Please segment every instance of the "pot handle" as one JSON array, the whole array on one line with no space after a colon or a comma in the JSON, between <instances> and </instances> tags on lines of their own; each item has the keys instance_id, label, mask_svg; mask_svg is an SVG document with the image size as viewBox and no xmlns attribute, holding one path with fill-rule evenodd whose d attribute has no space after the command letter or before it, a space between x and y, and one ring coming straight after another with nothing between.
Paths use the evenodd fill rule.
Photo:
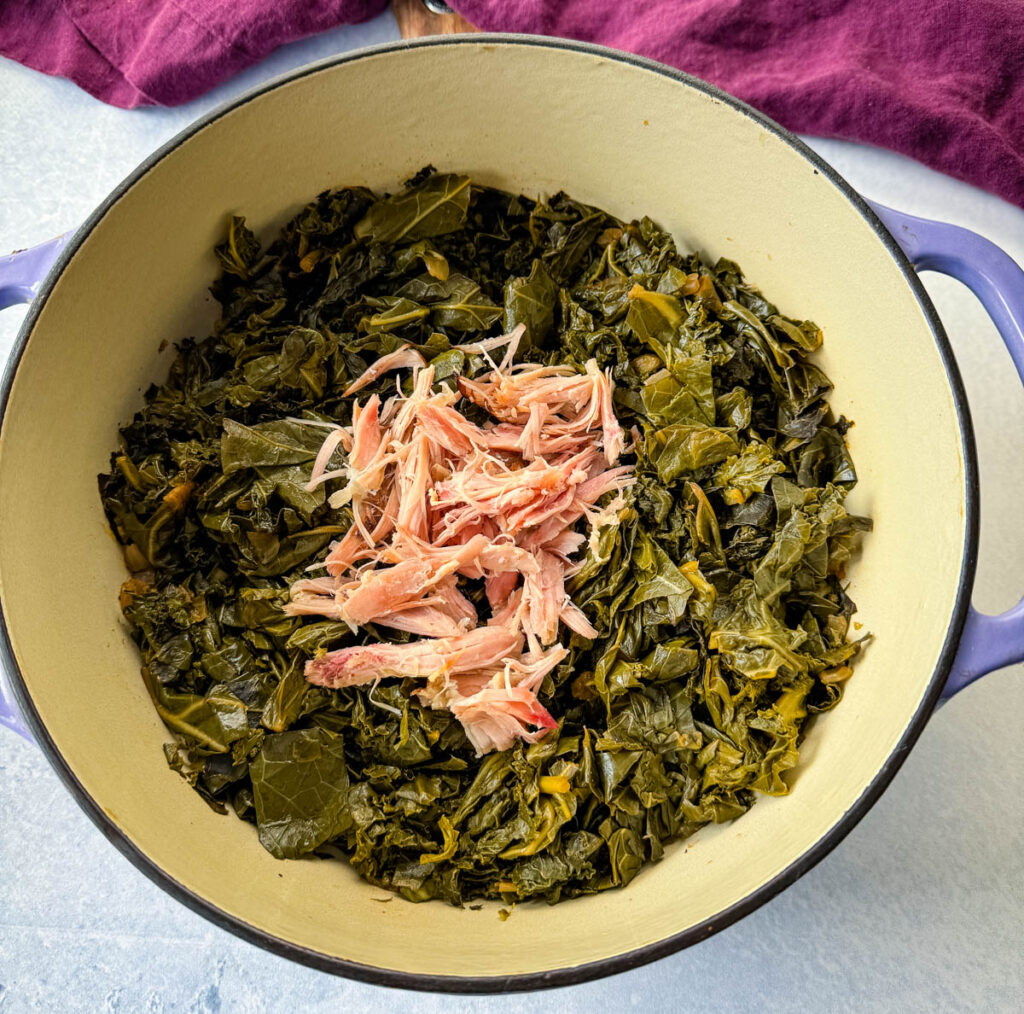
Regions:
<instances>
[{"instance_id":1,"label":"pot handle","mask_svg":"<svg viewBox=\"0 0 1024 1014\"><path fill-rule=\"evenodd\" d=\"M1024 270L1003 250L982 236L962 227L909 215L873 202L868 202L918 271L933 270L952 276L967 285L982 303L1000 333L1020 378L1024 383ZM1016 606L998 616L985 615L970 606L950 675L942 692L942 700L947 699L983 675L1014 663L1024 661L1024 602L1024 597Z\"/></svg>"},{"instance_id":2,"label":"pot handle","mask_svg":"<svg viewBox=\"0 0 1024 1014\"><path fill-rule=\"evenodd\" d=\"M16 304L30 302L35 296L41 283L59 254L70 238L70 234L64 234L39 245L0 257L0 310Z\"/></svg>"},{"instance_id":3,"label":"pot handle","mask_svg":"<svg viewBox=\"0 0 1024 1014\"><path fill-rule=\"evenodd\" d=\"M2 666L0 666L0 726L7 728L17 733L33 744L35 741L16 707Z\"/></svg>"},{"instance_id":4,"label":"pot handle","mask_svg":"<svg viewBox=\"0 0 1024 1014\"><path fill-rule=\"evenodd\" d=\"M70 237L68 233L33 247L0 257L0 310L17 304L30 302L35 296L41 283ZM0 666L0 725L16 732L32 743L33 738L14 703L5 673Z\"/></svg>"}]
</instances>

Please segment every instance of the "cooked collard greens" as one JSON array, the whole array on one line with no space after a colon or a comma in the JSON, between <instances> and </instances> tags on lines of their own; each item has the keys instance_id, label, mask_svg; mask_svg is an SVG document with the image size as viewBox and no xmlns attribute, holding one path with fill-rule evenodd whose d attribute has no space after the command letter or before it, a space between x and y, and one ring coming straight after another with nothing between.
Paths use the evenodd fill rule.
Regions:
<instances>
[{"instance_id":1,"label":"cooked collard greens","mask_svg":"<svg viewBox=\"0 0 1024 1014\"><path fill-rule=\"evenodd\" d=\"M212 336L182 341L164 384L151 387L99 481L103 504L131 572L119 600L141 653L143 678L171 738L166 760L213 807L256 824L262 845L280 859L315 855L348 861L366 880L413 900L557 900L625 885L671 841L743 814L759 794L784 795L810 715L836 706L858 650L843 574L870 520L847 513L843 502L856 481L843 418L833 418L826 400L831 383L810 358L823 339L816 325L784 316L729 262L683 253L651 219L626 223L560 193L545 201L510 194L427 168L390 196L354 186L324 193L301 210L266 248L238 217L216 252L223 271L212 288L223 309Z\"/></svg>"}]
</instances>

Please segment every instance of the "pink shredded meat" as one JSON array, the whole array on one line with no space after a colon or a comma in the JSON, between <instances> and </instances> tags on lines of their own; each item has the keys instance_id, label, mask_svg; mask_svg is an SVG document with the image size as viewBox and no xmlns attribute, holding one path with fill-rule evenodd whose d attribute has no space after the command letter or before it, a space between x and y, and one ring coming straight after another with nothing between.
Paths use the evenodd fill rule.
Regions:
<instances>
[{"instance_id":1,"label":"pink shredded meat","mask_svg":"<svg viewBox=\"0 0 1024 1014\"><path fill-rule=\"evenodd\" d=\"M306 677L312 683L333 688L369 683L384 677L431 677L442 673L455 674L474 671L495 664L507 656L514 657L520 653L523 643L522 635L506 628L485 626L451 637L415 641L404 644L380 643L343 648L310 660L306 666Z\"/></svg>"},{"instance_id":2,"label":"pink shredded meat","mask_svg":"<svg viewBox=\"0 0 1024 1014\"><path fill-rule=\"evenodd\" d=\"M334 508L350 504L354 521L346 534L332 545L322 565L328 574L295 582L286 611L292 615L317 615L347 623L355 631L369 624L407 632L420 638L403 644L379 643L340 648L307 661L307 680L329 688L370 683L394 676L424 680L416 695L427 706L451 710L479 755L509 748L518 738L533 743L558 723L536 697L543 679L568 653L558 641L561 626L587 639L599 633L566 593L565 581L579 566L572 559L603 524L614 522L633 477L631 466L615 465L627 445L613 408L611 378L591 359L582 374L570 367L511 362L524 328L464 348L481 356L505 346L502 362L482 377L457 379L457 389L434 383L434 369L407 346L377 360L344 393L354 393L392 369L413 368L412 393L354 403L351 426L331 429L314 463L308 488L344 479L329 499ZM459 587L459 578L482 579L491 615L485 624ZM462 398L486 410L493 420L481 426L467 418L458 407ZM616 494L601 508L597 503L607 492ZM330 467L346 451L344 466Z\"/></svg>"},{"instance_id":3,"label":"pink shredded meat","mask_svg":"<svg viewBox=\"0 0 1024 1014\"><path fill-rule=\"evenodd\" d=\"M379 358L358 378L344 390L343 396L347 397L360 390L390 370L412 367L419 367L425 365L425 361L420 353L404 345L402 348Z\"/></svg>"}]
</instances>

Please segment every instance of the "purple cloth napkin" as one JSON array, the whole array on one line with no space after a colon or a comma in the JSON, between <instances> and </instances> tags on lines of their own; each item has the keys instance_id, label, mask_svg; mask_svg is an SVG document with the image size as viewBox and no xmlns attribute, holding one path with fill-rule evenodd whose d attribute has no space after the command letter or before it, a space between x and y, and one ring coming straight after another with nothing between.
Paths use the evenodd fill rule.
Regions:
<instances>
[{"instance_id":1,"label":"purple cloth napkin","mask_svg":"<svg viewBox=\"0 0 1024 1014\"><path fill-rule=\"evenodd\" d=\"M713 82L796 131L866 142L902 152L936 169L985 188L1024 207L1024 3L1019 0L904 0L892 5L873 0L450 0L451 5L481 29L545 34L592 41L649 56ZM0 0L0 53L42 71L68 77L101 100L125 107L186 102L292 40L345 23L361 21L382 11L386 0Z\"/></svg>"},{"instance_id":2,"label":"purple cloth napkin","mask_svg":"<svg viewBox=\"0 0 1024 1014\"><path fill-rule=\"evenodd\" d=\"M1024 0L646 0L450 0L460 13L483 30L511 29L603 43L654 58L711 82L754 106L793 131L870 143L906 154L935 169L984 188L1024 208Z\"/></svg>"},{"instance_id":3,"label":"purple cloth napkin","mask_svg":"<svg viewBox=\"0 0 1024 1014\"><path fill-rule=\"evenodd\" d=\"M71 79L88 93L112 105L127 108L149 105L176 105L188 102L289 42L341 25L367 20L384 10L388 0L0 0L0 53L37 70Z\"/></svg>"}]
</instances>

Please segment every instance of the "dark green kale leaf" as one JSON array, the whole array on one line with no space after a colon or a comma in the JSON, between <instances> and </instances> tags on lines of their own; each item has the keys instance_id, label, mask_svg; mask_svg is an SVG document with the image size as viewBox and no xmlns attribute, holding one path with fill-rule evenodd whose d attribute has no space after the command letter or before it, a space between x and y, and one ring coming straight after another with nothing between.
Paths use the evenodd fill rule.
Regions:
<instances>
[{"instance_id":1,"label":"dark green kale leaf","mask_svg":"<svg viewBox=\"0 0 1024 1014\"><path fill-rule=\"evenodd\" d=\"M249 767L261 844L277 858L297 858L342 833L351 822L347 798L349 782L342 738L318 728L269 734L264 738L261 749Z\"/></svg>"},{"instance_id":2,"label":"dark green kale leaf","mask_svg":"<svg viewBox=\"0 0 1024 1014\"><path fill-rule=\"evenodd\" d=\"M504 327L507 333L520 324L526 325L526 340L521 346L524 352L532 345L538 347L544 347L553 326L559 290L541 259L534 259L528 276L509 278L504 287Z\"/></svg>"},{"instance_id":3,"label":"dark green kale leaf","mask_svg":"<svg viewBox=\"0 0 1024 1014\"><path fill-rule=\"evenodd\" d=\"M313 460L323 441L322 433L310 426L285 420L262 423L250 427L230 419L224 419L221 443L221 468L225 476L244 468L255 468L303 464Z\"/></svg>"},{"instance_id":4,"label":"dark green kale leaf","mask_svg":"<svg viewBox=\"0 0 1024 1014\"><path fill-rule=\"evenodd\" d=\"M368 237L375 242L383 244L423 239L455 231L465 222L470 192L470 177L451 174L431 175L423 182L373 204L362 219L356 223L353 231L356 238Z\"/></svg>"}]
</instances>

